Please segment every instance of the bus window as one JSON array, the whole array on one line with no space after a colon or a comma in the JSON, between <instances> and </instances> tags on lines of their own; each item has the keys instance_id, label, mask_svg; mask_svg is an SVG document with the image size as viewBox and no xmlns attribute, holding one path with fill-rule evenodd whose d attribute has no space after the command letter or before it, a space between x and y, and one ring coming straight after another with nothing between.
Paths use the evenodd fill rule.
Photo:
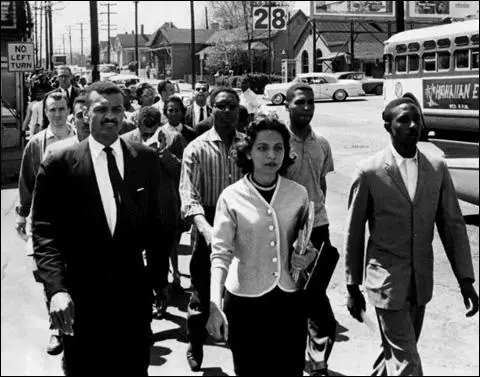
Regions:
<instances>
[{"instance_id":1,"label":"bus window","mask_svg":"<svg viewBox=\"0 0 480 377\"><path fill-rule=\"evenodd\" d=\"M415 54L411 54L412 55L409 55L408 63L409 65L409 69L408 67L409 72L418 72L419 70L419 55Z\"/></svg>"},{"instance_id":2,"label":"bus window","mask_svg":"<svg viewBox=\"0 0 480 377\"><path fill-rule=\"evenodd\" d=\"M458 69L468 69L469 67L469 52L468 48L463 50L456 50L455 53L455 67Z\"/></svg>"},{"instance_id":3,"label":"bus window","mask_svg":"<svg viewBox=\"0 0 480 377\"><path fill-rule=\"evenodd\" d=\"M385 74L388 75L392 74L392 55L384 55L384 62L385 70Z\"/></svg>"},{"instance_id":4,"label":"bus window","mask_svg":"<svg viewBox=\"0 0 480 377\"><path fill-rule=\"evenodd\" d=\"M472 69L479 69L479 49L477 48L471 50L472 58Z\"/></svg>"},{"instance_id":5,"label":"bus window","mask_svg":"<svg viewBox=\"0 0 480 377\"><path fill-rule=\"evenodd\" d=\"M407 70L407 56L397 56L396 59L396 72L399 73L405 73Z\"/></svg>"},{"instance_id":6,"label":"bus window","mask_svg":"<svg viewBox=\"0 0 480 377\"><path fill-rule=\"evenodd\" d=\"M424 69L424 71L429 72L435 72L436 70L436 54L434 53L427 53L423 55Z\"/></svg>"},{"instance_id":7,"label":"bus window","mask_svg":"<svg viewBox=\"0 0 480 377\"><path fill-rule=\"evenodd\" d=\"M450 59L451 55L450 52L446 51L440 51L438 54L438 67L439 71L442 70L449 70L450 68Z\"/></svg>"}]
</instances>

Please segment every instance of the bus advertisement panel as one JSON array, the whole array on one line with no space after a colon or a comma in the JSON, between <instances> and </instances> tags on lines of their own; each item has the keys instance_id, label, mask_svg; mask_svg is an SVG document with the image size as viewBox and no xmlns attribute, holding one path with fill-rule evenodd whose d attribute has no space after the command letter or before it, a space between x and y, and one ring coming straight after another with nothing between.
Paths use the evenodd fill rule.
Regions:
<instances>
[{"instance_id":1,"label":"bus advertisement panel","mask_svg":"<svg viewBox=\"0 0 480 377\"><path fill-rule=\"evenodd\" d=\"M479 80L478 76L475 78L450 78L428 79L423 79L423 88L424 94L423 103L424 109L466 110L479 110Z\"/></svg>"}]
</instances>

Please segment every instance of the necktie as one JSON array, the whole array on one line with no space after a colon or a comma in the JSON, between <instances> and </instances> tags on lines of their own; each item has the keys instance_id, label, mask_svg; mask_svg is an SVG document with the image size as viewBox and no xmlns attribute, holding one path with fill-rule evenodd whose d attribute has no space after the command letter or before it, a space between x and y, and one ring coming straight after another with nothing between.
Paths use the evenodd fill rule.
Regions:
<instances>
[{"instance_id":1,"label":"necktie","mask_svg":"<svg viewBox=\"0 0 480 377\"><path fill-rule=\"evenodd\" d=\"M107 156L107 160L109 175L112 186L115 201L117 209L117 216L120 209L120 205L122 200L121 193L121 189L123 182L123 180L118 169L115 158L113 154L113 149L110 147L105 147L104 150Z\"/></svg>"},{"instance_id":2,"label":"necktie","mask_svg":"<svg viewBox=\"0 0 480 377\"><path fill-rule=\"evenodd\" d=\"M200 111L199 122L202 122L204 119L204 108L202 107L201 106Z\"/></svg>"}]
</instances>

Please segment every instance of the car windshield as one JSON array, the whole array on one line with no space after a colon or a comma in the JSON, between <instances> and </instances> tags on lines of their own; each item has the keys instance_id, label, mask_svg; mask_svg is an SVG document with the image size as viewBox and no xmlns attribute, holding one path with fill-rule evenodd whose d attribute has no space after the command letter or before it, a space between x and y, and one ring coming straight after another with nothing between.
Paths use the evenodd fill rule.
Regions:
<instances>
[{"instance_id":1,"label":"car windshield","mask_svg":"<svg viewBox=\"0 0 480 377\"><path fill-rule=\"evenodd\" d=\"M363 80L365 75L363 74L365 73L354 73L353 75L353 79L358 80Z\"/></svg>"},{"instance_id":2,"label":"car windshield","mask_svg":"<svg viewBox=\"0 0 480 377\"><path fill-rule=\"evenodd\" d=\"M101 65L99 69L99 71L103 73L116 72L116 70L115 65Z\"/></svg>"}]
</instances>

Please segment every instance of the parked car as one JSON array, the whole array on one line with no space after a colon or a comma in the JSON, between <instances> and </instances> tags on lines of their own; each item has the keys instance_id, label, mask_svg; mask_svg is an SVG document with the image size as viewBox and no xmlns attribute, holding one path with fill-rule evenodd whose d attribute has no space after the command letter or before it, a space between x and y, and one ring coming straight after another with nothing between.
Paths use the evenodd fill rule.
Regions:
<instances>
[{"instance_id":1,"label":"parked car","mask_svg":"<svg viewBox=\"0 0 480 377\"><path fill-rule=\"evenodd\" d=\"M345 79L352 80L357 80L362 83L362 87L366 94L370 94L383 95L383 88L384 80L380 78L367 77L365 73L360 71L350 71L346 72L338 72L334 74L340 81Z\"/></svg>"},{"instance_id":2,"label":"parked car","mask_svg":"<svg viewBox=\"0 0 480 377\"><path fill-rule=\"evenodd\" d=\"M136 85L140 82L140 78L138 76L130 74L117 74L119 75L111 76L107 79L119 86L127 87L127 88L131 86L132 85Z\"/></svg>"},{"instance_id":3,"label":"parked car","mask_svg":"<svg viewBox=\"0 0 480 377\"><path fill-rule=\"evenodd\" d=\"M304 74L298 74L295 79L288 83L269 84L265 86L264 94L264 98L271 101L274 105L279 105L283 104L286 98L286 94L289 87L296 83L307 83L313 88L315 100L330 99L337 101L344 101L349 97L362 96L366 94L362 88L362 84L355 80L338 80L333 74L319 73L306 73Z\"/></svg>"},{"instance_id":4,"label":"parked car","mask_svg":"<svg viewBox=\"0 0 480 377\"><path fill-rule=\"evenodd\" d=\"M117 67L113 64L101 64L99 65L100 79L101 81L108 80L109 78L118 74L117 69Z\"/></svg>"}]
</instances>

